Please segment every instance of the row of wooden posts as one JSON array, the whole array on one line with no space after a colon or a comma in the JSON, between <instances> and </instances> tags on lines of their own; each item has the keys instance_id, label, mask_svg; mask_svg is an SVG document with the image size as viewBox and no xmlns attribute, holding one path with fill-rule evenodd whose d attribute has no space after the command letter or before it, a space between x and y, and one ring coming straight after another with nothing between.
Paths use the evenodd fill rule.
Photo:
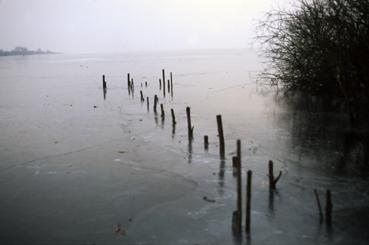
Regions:
<instances>
[{"instance_id":1,"label":"row of wooden posts","mask_svg":"<svg viewBox=\"0 0 369 245\"><path fill-rule=\"evenodd\" d=\"M232 159L232 164L237 180L237 209L232 214L232 227L233 231L240 233L242 229L242 179L241 142L239 138L236 142L236 155ZM252 171L248 170L247 173L246 183L245 226L245 232L250 235L251 212ZM316 199L321 223L325 218L327 225L330 225L332 221L332 213L333 207L331 195L329 188L326 192L325 216L323 213L318 192L315 188L314 193ZM225 160L225 146L223 126L221 115L217 115L216 118L219 141L219 154L221 159ZM276 186L282 175L282 171L281 170L276 178L274 175L274 165L271 159L268 164L269 189L270 193L276 191ZM192 141L194 136L194 127L191 120L191 108L186 106L186 112L188 132L188 137L189 141ZM159 89L163 91L164 98L166 94L165 71L163 68L162 73L162 80L159 78ZM134 83L133 78L130 78L129 72L127 75L127 86L129 94L134 92ZM170 78L167 82L167 89L173 98L173 81L172 72L170 72ZM157 106L159 102L158 96L155 93L153 109L155 114L157 114ZM207 151L209 147L209 139L208 135L204 135L204 147ZM174 110L175 109L171 108L172 126L176 125L176 120ZM160 106L161 114L161 118L164 119L165 115L164 106L161 102ZM103 75L103 86L104 92L107 88L107 83L106 85L105 75ZM145 101L142 90L140 90L141 103ZM146 97L147 109L149 112L149 97ZM145 82L145 86L147 87L147 82Z\"/></svg>"}]
</instances>

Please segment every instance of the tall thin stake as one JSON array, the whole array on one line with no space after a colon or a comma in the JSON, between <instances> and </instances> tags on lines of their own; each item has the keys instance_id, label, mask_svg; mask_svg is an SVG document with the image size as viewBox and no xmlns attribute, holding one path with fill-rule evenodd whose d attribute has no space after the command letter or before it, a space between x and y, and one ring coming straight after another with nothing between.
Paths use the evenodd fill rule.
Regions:
<instances>
[{"instance_id":1,"label":"tall thin stake","mask_svg":"<svg viewBox=\"0 0 369 245\"><path fill-rule=\"evenodd\" d=\"M130 80L130 73L127 73L127 87L130 92L131 87Z\"/></svg>"},{"instance_id":2,"label":"tall thin stake","mask_svg":"<svg viewBox=\"0 0 369 245\"><path fill-rule=\"evenodd\" d=\"M241 231L242 223L242 180L241 163L239 158L237 158L237 179L237 204L238 220L237 224L239 225L238 230Z\"/></svg>"},{"instance_id":3,"label":"tall thin stake","mask_svg":"<svg viewBox=\"0 0 369 245\"><path fill-rule=\"evenodd\" d=\"M103 90L106 90L107 88L105 77L105 75L102 75L103 85Z\"/></svg>"},{"instance_id":4,"label":"tall thin stake","mask_svg":"<svg viewBox=\"0 0 369 245\"><path fill-rule=\"evenodd\" d=\"M172 76L172 72L170 72L170 83L171 93L171 97L173 97L173 83Z\"/></svg>"},{"instance_id":5,"label":"tall thin stake","mask_svg":"<svg viewBox=\"0 0 369 245\"><path fill-rule=\"evenodd\" d=\"M165 80L166 82L165 77L165 71L166 70L162 69L162 74L163 88L163 96L165 97L166 90L165 87Z\"/></svg>"},{"instance_id":6,"label":"tall thin stake","mask_svg":"<svg viewBox=\"0 0 369 245\"><path fill-rule=\"evenodd\" d=\"M271 159L268 164L269 180L269 184L270 190L274 190L276 187L276 185L282 174L282 171L280 171L278 176L277 177L276 179L274 176L273 162Z\"/></svg>"},{"instance_id":7,"label":"tall thin stake","mask_svg":"<svg viewBox=\"0 0 369 245\"><path fill-rule=\"evenodd\" d=\"M163 104L160 104L161 110L161 118L164 119L165 115Z\"/></svg>"},{"instance_id":8,"label":"tall thin stake","mask_svg":"<svg viewBox=\"0 0 369 245\"><path fill-rule=\"evenodd\" d=\"M193 128L191 122L191 120L190 107L186 107L187 122L188 126L188 136L191 141L193 138Z\"/></svg>"},{"instance_id":9,"label":"tall thin stake","mask_svg":"<svg viewBox=\"0 0 369 245\"><path fill-rule=\"evenodd\" d=\"M247 178L246 195L246 206L245 225L245 229L247 234L250 234L250 229L251 211L251 199L252 181L252 172L253 171L249 170L247 172Z\"/></svg>"},{"instance_id":10,"label":"tall thin stake","mask_svg":"<svg viewBox=\"0 0 369 245\"><path fill-rule=\"evenodd\" d=\"M176 124L175 113L174 115L174 110L172 107L171 109L172 123L174 125Z\"/></svg>"},{"instance_id":11,"label":"tall thin stake","mask_svg":"<svg viewBox=\"0 0 369 245\"><path fill-rule=\"evenodd\" d=\"M216 117L217 121L217 125L219 140L220 157L223 159L225 158L225 150L224 139L223 128L222 121L222 117L221 115L217 115Z\"/></svg>"},{"instance_id":12,"label":"tall thin stake","mask_svg":"<svg viewBox=\"0 0 369 245\"><path fill-rule=\"evenodd\" d=\"M141 102L144 102L144 98L142 90L140 90Z\"/></svg>"},{"instance_id":13,"label":"tall thin stake","mask_svg":"<svg viewBox=\"0 0 369 245\"><path fill-rule=\"evenodd\" d=\"M273 165L273 161L270 160L268 163L269 180L269 186L270 190L273 190L274 188L273 181L274 183L274 174Z\"/></svg>"},{"instance_id":14,"label":"tall thin stake","mask_svg":"<svg viewBox=\"0 0 369 245\"><path fill-rule=\"evenodd\" d=\"M205 150L208 150L209 144L208 135L204 135L204 146Z\"/></svg>"},{"instance_id":15,"label":"tall thin stake","mask_svg":"<svg viewBox=\"0 0 369 245\"><path fill-rule=\"evenodd\" d=\"M236 149L237 155L238 160L239 158L240 165L242 161L241 158L241 141L242 140L238 139L236 144L237 146L237 151Z\"/></svg>"},{"instance_id":16,"label":"tall thin stake","mask_svg":"<svg viewBox=\"0 0 369 245\"><path fill-rule=\"evenodd\" d=\"M157 113L157 109L158 97L156 94L154 97L154 109L153 107L154 110L155 115Z\"/></svg>"}]
</instances>

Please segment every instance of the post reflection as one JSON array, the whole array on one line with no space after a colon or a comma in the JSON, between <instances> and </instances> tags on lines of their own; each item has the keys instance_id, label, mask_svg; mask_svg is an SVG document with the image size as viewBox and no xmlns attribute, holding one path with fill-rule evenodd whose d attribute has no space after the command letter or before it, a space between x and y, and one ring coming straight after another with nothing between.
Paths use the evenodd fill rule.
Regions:
<instances>
[{"instance_id":1,"label":"post reflection","mask_svg":"<svg viewBox=\"0 0 369 245\"><path fill-rule=\"evenodd\" d=\"M174 138L176 130L176 124L172 124L172 140Z\"/></svg>"},{"instance_id":2,"label":"post reflection","mask_svg":"<svg viewBox=\"0 0 369 245\"><path fill-rule=\"evenodd\" d=\"M192 162L192 151L193 147L192 143L193 145L193 140L189 138L188 145L188 163L191 164Z\"/></svg>"},{"instance_id":3,"label":"post reflection","mask_svg":"<svg viewBox=\"0 0 369 245\"><path fill-rule=\"evenodd\" d=\"M106 100L107 89L105 87L103 90L103 99Z\"/></svg>"}]
</instances>

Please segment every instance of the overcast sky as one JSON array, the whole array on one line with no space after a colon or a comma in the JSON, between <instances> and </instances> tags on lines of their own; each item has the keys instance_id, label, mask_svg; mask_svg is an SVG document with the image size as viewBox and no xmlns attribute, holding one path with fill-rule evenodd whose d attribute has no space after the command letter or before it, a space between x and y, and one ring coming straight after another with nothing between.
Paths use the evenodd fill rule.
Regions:
<instances>
[{"instance_id":1,"label":"overcast sky","mask_svg":"<svg viewBox=\"0 0 369 245\"><path fill-rule=\"evenodd\" d=\"M268 10L281 4L288 0L0 0L0 49L10 50L19 45L34 49L40 48L69 53L104 52L121 52L143 50L201 49L206 48L246 48L252 45L257 20Z\"/></svg>"}]
</instances>

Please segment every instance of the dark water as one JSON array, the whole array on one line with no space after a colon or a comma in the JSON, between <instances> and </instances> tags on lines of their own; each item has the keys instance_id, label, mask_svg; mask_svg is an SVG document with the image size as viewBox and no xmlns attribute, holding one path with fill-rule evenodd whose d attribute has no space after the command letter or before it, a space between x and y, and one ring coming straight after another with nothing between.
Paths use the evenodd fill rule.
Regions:
<instances>
[{"instance_id":1,"label":"dark water","mask_svg":"<svg viewBox=\"0 0 369 245\"><path fill-rule=\"evenodd\" d=\"M243 50L224 51L153 53L105 55L64 55L9 57L0 58L0 197L0 244L367 244L369 237L368 179L360 175L365 165L367 148L366 131L350 132L346 115L298 106L279 98L273 90L256 81L255 77L261 66L254 52ZM233 175L231 158L235 154L237 138L242 140L243 180L243 192L245 183L245 172L251 168L253 175L251 237L234 235L231 228L232 213L236 208L236 180ZM324 206L324 194L327 188L332 190L333 206L333 226L320 225L313 189L318 189ZM158 82L162 68L173 72L174 95L163 98ZM220 161L215 115L222 114L226 145L226 160ZM268 187L267 160L274 160L275 170L283 173L275 193L270 194ZM194 142L188 144L185 106L190 106L194 128ZM159 95L159 102L164 104L166 118L155 117L152 109L154 93ZM135 87L134 96L128 94L126 76L128 71L134 79ZM140 90L150 98L150 108L140 101ZM177 122L175 129L171 126L170 107L175 110ZM108 88L104 98L101 75L106 74ZM209 150L205 152L202 137L209 134Z\"/></svg>"}]
</instances>

